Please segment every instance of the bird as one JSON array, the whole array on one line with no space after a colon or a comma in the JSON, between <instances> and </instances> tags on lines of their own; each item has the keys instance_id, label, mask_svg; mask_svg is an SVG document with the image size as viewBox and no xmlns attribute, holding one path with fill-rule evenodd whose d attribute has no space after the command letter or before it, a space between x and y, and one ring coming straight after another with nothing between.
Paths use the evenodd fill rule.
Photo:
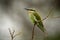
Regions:
<instances>
[{"instance_id":1,"label":"bird","mask_svg":"<svg viewBox=\"0 0 60 40\"><path fill-rule=\"evenodd\" d=\"M45 32L46 29L45 29L41 18L39 14L35 9L31 8L25 8L25 10L27 10L28 15L32 23L38 27L42 32Z\"/></svg>"}]
</instances>

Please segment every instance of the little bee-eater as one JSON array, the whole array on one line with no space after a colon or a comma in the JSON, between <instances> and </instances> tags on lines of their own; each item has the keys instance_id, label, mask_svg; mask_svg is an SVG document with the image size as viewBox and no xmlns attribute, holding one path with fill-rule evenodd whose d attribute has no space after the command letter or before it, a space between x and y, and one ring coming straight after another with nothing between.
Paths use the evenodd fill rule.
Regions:
<instances>
[{"instance_id":1,"label":"little bee-eater","mask_svg":"<svg viewBox=\"0 0 60 40\"><path fill-rule=\"evenodd\" d=\"M33 24L37 26L41 31L45 32L45 29L40 16L36 10L31 8L25 8L28 12L28 14Z\"/></svg>"}]
</instances>

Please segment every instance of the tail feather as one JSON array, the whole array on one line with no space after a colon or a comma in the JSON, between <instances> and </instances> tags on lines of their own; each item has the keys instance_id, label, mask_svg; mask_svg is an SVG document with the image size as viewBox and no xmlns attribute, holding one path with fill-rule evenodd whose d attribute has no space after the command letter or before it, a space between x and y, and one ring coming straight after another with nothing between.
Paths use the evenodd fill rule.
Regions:
<instances>
[{"instance_id":1,"label":"tail feather","mask_svg":"<svg viewBox=\"0 0 60 40\"><path fill-rule=\"evenodd\" d=\"M39 22L37 25L40 30L44 32L46 31L42 22Z\"/></svg>"}]
</instances>

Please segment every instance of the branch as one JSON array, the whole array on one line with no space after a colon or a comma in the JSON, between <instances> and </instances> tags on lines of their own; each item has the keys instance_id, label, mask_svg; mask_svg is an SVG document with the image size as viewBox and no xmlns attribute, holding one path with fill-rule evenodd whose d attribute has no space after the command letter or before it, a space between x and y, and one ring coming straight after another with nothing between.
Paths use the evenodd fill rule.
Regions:
<instances>
[{"instance_id":1,"label":"branch","mask_svg":"<svg viewBox=\"0 0 60 40\"><path fill-rule=\"evenodd\" d=\"M22 33L20 32L18 33L13 36L14 38Z\"/></svg>"},{"instance_id":2,"label":"branch","mask_svg":"<svg viewBox=\"0 0 60 40\"><path fill-rule=\"evenodd\" d=\"M34 39L34 34L35 24L32 30L32 40Z\"/></svg>"},{"instance_id":3,"label":"branch","mask_svg":"<svg viewBox=\"0 0 60 40\"><path fill-rule=\"evenodd\" d=\"M43 19L41 20L43 21L48 18L53 10L53 8L51 8L51 11L49 8L48 15Z\"/></svg>"},{"instance_id":4,"label":"branch","mask_svg":"<svg viewBox=\"0 0 60 40\"><path fill-rule=\"evenodd\" d=\"M12 32L10 28L8 28L11 38L11 40L15 39L13 37L15 31Z\"/></svg>"},{"instance_id":5,"label":"branch","mask_svg":"<svg viewBox=\"0 0 60 40\"><path fill-rule=\"evenodd\" d=\"M15 30L11 30L9 27L8 29L11 37L11 40L13 40L17 36L21 34L21 32L19 32L19 33L15 34ZM13 31L13 32L12 32ZM15 35L14 34L15 34Z\"/></svg>"}]
</instances>

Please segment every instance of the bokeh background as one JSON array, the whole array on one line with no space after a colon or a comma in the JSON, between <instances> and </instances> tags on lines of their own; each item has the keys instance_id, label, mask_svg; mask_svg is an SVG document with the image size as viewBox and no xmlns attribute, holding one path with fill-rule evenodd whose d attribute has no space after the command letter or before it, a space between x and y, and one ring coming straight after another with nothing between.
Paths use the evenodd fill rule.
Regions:
<instances>
[{"instance_id":1,"label":"bokeh background","mask_svg":"<svg viewBox=\"0 0 60 40\"><path fill-rule=\"evenodd\" d=\"M53 18L51 17L56 17L60 16L60 0L0 0L0 40L11 40L10 35L8 29L9 28L11 28L15 30L16 32L14 33L18 33L21 32L21 34L13 39L16 40L31 40L31 35L32 37L31 33L32 35L32 29L33 25L30 20L29 18L26 10L23 9L26 8L35 8L39 13L42 19L46 17L48 14L49 10L53 7L54 8L53 11L52 10L50 17L49 15L49 19L48 17L47 19L43 21L44 27L46 28L48 35L48 39L45 40L60 40L60 18ZM35 29L35 33L34 40L44 40L44 34L40 29L36 27Z\"/></svg>"}]
</instances>

